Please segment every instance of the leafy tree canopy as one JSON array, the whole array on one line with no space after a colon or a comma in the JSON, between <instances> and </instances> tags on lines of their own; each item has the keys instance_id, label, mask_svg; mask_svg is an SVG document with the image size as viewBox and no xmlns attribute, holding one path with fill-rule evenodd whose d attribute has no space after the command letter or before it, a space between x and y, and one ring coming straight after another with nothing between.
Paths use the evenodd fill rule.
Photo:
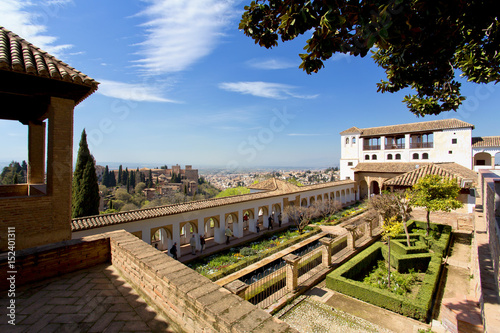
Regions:
<instances>
[{"instance_id":1,"label":"leafy tree canopy","mask_svg":"<svg viewBox=\"0 0 500 333\"><path fill-rule=\"evenodd\" d=\"M237 187L233 188L229 188L221 192L216 196L217 198L222 197L223 197L246 194L250 193L250 189L249 189L245 187Z\"/></svg>"},{"instance_id":2,"label":"leafy tree canopy","mask_svg":"<svg viewBox=\"0 0 500 333\"><path fill-rule=\"evenodd\" d=\"M457 199L460 191L460 188L456 180L443 178L437 175L427 175L419 180L413 187L414 195L412 199L412 204L415 206L419 206L425 208L427 212L427 233L430 229L430 212L437 211L441 211L450 212L451 210L461 208L464 204Z\"/></svg>"},{"instance_id":3,"label":"leafy tree canopy","mask_svg":"<svg viewBox=\"0 0 500 333\"><path fill-rule=\"evenodd\" d=\"M433 115L452 110L456 111L465 98L460 95L460 83L455 80L457 68L468 81L479 83L500 82L500 40L497 2L493 0L458 0L454 1L432 0L381 0L359 1L337 0L331 1L291 0L257 0L246 6L239 27L258 44L267 48L277 46L280 36L282 42L292 40L301 34L313 32L304 49L306 53L300 55L302 62L299 67L309 74L317 72L325 66L323 62L338 53L364 57L372 50L375 63L385 70L388 79L377 84L379 92L396 92L410 87L416 92L412 95L407 95L404 100L411 112L419 116Z\"/></svg>"}]
</instances>

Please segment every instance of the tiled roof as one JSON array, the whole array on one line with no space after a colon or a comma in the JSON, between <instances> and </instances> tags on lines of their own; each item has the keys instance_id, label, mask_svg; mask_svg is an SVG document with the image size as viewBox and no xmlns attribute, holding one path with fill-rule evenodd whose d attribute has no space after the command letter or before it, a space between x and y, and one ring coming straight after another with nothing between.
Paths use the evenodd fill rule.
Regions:
<instances>
[{"instance_id":1,"label":"tiled roof","mask_svg":"<svg viewBox=\"0 0 500 333\"><path fill-rule=\"evenodd\" d=\"M258 193L254 193L220 198L215 198L204 200L189 202L157 207L110 214L97 215L73 219L71 225L73 232L111 225L137 221L152 218L165 216L194 211L202 209L217 207L221 206L277 196L289 193L292 194L339 185L354 184L354 180L343 180L341 181L331 182L299 187L297 185L292 191L285 191L285 188L278 186L277 190Z\"/></svg>"},{"instance_id":2,"label":"tiled roof","mask_svg":"<svg viewBox=\"0 0 500 333\"><path fill-rule=\"evenodd\" d=\"M362 131L362 130L354 126L355 127L352 127L348 129L341 132L340 133L341 135L346 134L357 133L361 133Z\"/></svg>"},{"instance_id":3,"label":"tiled roof","mask_svg":"<svg viewBox=\"0 0 500 333\"><path fill-rule=\"evenodd\" d=\"M413 186L419 179L428 175L438 175L450 179L456 179L459 183L466 178L472 180L474 184L476 184L477 174L471 170L456 163L452 162L450 163L435 163L426 165L414 170L390 179L383 183L384 185L393 186Z\"/></svg>"},{"instance_id":4,"label":"tiled roof","mask_svg":"<svg viewBox=\"0 0 500 333\"><path fill-rule=\"evenodd\" d=\"M17 35L1 26L0 27L0 70L26 74L44 78L62 81L85 86L91 88L89 93L78 101L79 102L98 89L98 82L44 51L33 45Z\"/></svg>"},{"instance_id":5,"label":"tiled roof","mask_svg":"<svg viewBox=\"0 0 500 333\"><path fill-rule=\"evenodd\" d=\"M340 133L341 134L349 133L354 129L358 130L357 133L361 133L361 137L378 135L401 134L415 132L432 131L436 131L445 129L474 128L472 124L453 118L451 119L447 119L412 123L368 128L360 129L353 127L347 130Z\"/></svg>"},{"instance_id":6,"label":"tiled roof","mask_svg":"<svg viewBox=\"0 0 500 333\"><path fill-rule=\"evenodd\" d=\"M284 193L288 192L292 192L299 188L299 187L295 185L288 182L284 181L274 178L271 178L253 185L247 187L247 188L257 190L276 191L280 191Z\"/></svg>"},{"instance_id":7,"label":"tiled roof","mask_svg":"<svg viewBox=\"0 0 500 333\"><path fill-rule=\"evenodd\" d=\"M399 162L388 162L382 163L358 163L355 168L352 169L356 172L375 172L398 173L405 173L414 170L420 166L428 164L428 163Z\"/></svg>"},{"instance_id":8,"label":"tiled roof","mask_svg":"<svg viewBox=\"0 0 500 333\"><path fill-rule=\"evenodd\" d=\"M473 137L472 140L472 147L500 147L500 136L488 136L484 137Z\"/></svg>"}]
</instances>

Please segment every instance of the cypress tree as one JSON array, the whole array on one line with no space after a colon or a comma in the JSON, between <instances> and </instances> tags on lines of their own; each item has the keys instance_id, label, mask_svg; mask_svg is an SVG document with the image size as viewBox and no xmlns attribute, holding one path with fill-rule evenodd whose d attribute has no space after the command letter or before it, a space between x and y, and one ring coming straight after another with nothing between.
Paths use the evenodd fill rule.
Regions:
<instances>
[{"instance_id":1,"label":"cypress tree","mask_svg":"<svg viewBox=\"0 0 500 333\"><path fill-rule=\"evenodd\" d=\"M102 185L108 187L110 186L109 171L108 165L106 165L105 170L102 177Z\"/></svg>"},{"instance_id":2,"label":"cypress tree","mask_svg":"<svg viewBox=\"0 0 500 333\"><path fill-rule=\"evenodd\" d=\"M93 215L97 215L99 212L99 195L98 182L93 157L90 153L87 143L85 130L83 130L80 142L76 165L73 177L72 190L72 218Z\"/></svg>"},{"instance_id":3,"label":"cypress tree","mask_svg":"<svg viewBox=\"0 0 500 333\"><path fill-rule=\"evenodd\" d=\"M114 171L110 171L109 174L109 187L114 187L116 186L116 182L115 173Z\"/></svg>"},{"instance_id":4,"label":"cypress tree","mask_svg":"<svg viewBox=\"0 0 500 333\"><path fill-rule=\"evenodd\" d=\"M123 185L123 176L122 178L123 174L122 165L119 166L118 175L118 185Z\"/></svg>"}]
</instances>

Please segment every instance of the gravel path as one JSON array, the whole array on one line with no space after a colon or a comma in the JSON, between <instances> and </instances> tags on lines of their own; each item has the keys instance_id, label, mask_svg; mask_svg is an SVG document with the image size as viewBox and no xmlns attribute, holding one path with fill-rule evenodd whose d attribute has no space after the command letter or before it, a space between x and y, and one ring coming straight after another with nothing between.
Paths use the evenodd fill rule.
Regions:
<instances>
[{"instance_id":1,"label":"gravel path","mask_svg":"<svg viewBox=\"0 0 500 333\"><path fill-rule=\"evenodd\" d=\"M312 300L310 297L304 296L299 302L279 318L302 333L327 333L340 332L344 333L375 332L391 332L360 318L351 315L342 311L337 310L323 303Z\"/></svg>"}]
</instances>

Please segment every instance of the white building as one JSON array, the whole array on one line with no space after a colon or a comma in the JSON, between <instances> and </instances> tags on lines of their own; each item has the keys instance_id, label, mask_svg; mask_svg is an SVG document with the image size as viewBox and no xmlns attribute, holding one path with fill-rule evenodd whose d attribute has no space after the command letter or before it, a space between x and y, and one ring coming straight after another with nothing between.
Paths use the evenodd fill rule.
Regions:
<instances>
[{"instance_id":1,"label":"white building","mask_svg":"<svg viewBox=\"0 0 500 333\"><path fill-rule=\"evenodd\" d=\"M500 153L500 136L472 137L473 125L457 119L445 119L432 121L395 125L366 128L361 129L356 127L352 127L340 133L341 143L340 179L354 179L356 168L368 169L370 164L381 166L385 164L394 166L399 163L411 163L418 165L433 163L453 162L475 171L486 168L494 168L499 169L500 156L495 160L495 155ZM358 166L359 162L368 165Z\"/></svg>"}]
</instances>

